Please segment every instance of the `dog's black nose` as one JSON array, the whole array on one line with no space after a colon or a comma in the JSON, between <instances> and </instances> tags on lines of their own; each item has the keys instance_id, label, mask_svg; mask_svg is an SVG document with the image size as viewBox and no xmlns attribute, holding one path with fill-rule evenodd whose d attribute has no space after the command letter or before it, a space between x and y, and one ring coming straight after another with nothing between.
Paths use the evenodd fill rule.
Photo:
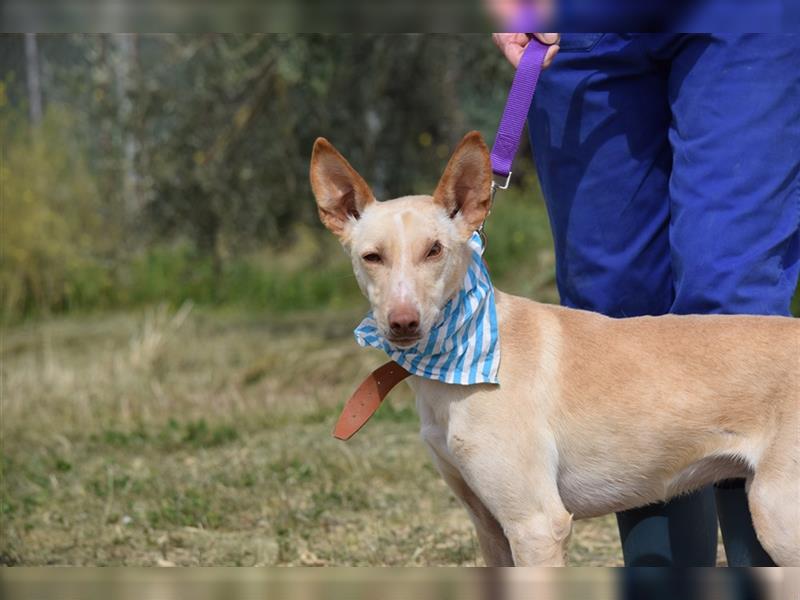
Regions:
<instances>
[{"instance_id":1,"label":"dog's black nose","mask_svg":"<svg viewBox=\"0 0 800 600\"><path fill-rule=\"evenodd\" d=\"M403 307L392 311L389 315L389 322L391 333L395 336L404 338L411 337L418 335L419 329L419 314L415 309L408 307Z\"/></svg>"}]
</instances>

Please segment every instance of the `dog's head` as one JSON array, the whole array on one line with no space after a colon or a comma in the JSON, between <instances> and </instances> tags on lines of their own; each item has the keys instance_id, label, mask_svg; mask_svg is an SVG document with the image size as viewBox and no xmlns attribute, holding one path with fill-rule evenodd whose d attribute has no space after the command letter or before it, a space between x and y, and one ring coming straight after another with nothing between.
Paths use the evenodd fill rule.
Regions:
<instances>
[{"instance_id":1,"label":"dog's head","mask_svg":"<svg viewBox=\"0 0 800 600\"><path fill-rule=\"evenodd\" d=\"M454 152L432 196L409 196L382 202L376 201L368 185L336 149L324 138L316 139L311 160L310 178L320 217L325 226L337 236L350 255L359 285L372 306L374 316L384 337L397 347L403 348L412 346L430 331L448 300L459 290L471 257L468 240L484 220L490 208L492 175L488 149L478 133L473 131L464 137Z\"/></svg>"}]
</instances>

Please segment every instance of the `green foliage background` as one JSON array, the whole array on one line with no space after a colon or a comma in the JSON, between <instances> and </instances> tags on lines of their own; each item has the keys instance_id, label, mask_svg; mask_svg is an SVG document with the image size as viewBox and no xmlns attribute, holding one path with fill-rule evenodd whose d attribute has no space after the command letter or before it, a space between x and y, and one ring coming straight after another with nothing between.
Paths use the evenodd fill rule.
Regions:
<instances>
[{"instance_id":1,"label":"green foliage background","mask_svg":"<svg viewBox=\"0 0 800 600\"><path fill-rule=\"evenodd\" d=\"M4 36L0 42L0 134L2 141L1 311L5 321L55 312L131 306L159 301L244 305L276 310L338 306L354 301L357 292L343 253L318 222L306 175L314 138L326 135L341 149L383 198L432 189L452 147L468 129L479 129L488 137L496 123L512 73L486 35L141 35L134 37L134 51L123 52L115 35L38 36L45 104L44 118L36 126L30 123L22 36ZM537 199L530 161L523 159L518 174L526 179L530 203ZM539 225L545 214L538 209L534 220Z\"/></svg>"}]
</instances>

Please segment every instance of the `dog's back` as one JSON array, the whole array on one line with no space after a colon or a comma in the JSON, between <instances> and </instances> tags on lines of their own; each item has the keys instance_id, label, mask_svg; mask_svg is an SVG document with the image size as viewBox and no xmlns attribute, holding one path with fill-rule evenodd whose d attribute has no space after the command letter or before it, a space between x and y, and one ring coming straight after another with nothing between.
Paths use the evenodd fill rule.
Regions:
<instances>
[{"instance_id":1,"label":"dog's back","mask_svg":"<svg viewBox=\"0 0 800 600\"><path fill-rule=\"evenodd\" d=\"M784 443L783 453L797 456L800 406L800 321L784 317L736 316L670 316L612 319L595 313L542 304L498 292L498 310L505 364L501 364L502 381L528 379L541 394L528 402L549 413L558 441L560 485L567 509L579 516L590 516L628 507L635 496L637 505L661 500L716 480L750 476L769 450Z\"/></svg>"}]
</instances>

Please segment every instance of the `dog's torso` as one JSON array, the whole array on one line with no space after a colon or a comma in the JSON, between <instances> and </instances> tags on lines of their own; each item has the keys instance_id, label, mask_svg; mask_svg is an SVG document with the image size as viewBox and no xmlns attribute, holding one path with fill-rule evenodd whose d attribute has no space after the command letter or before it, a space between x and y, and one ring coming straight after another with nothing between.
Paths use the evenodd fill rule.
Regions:
<instances>
[{"instance_id":1,"label":"dog's torso","mask_svg":"<svg viewBox=\"0 0 800 600\"><path fill-rule=\"evenodd\" d=\"M422 424L422 436L439 460L457 470L468 484L503 468L516 471L503 476L555 481L563 506L580 519L660 501L720 479L748 476L779 433L798 420L800 388L800 322L789 318L734 316L672 316L613 319L587 312L542 304L497 292L497 306L501 345L500 385L458 386L412 377Z\"/></svg>"}]
</instances>

